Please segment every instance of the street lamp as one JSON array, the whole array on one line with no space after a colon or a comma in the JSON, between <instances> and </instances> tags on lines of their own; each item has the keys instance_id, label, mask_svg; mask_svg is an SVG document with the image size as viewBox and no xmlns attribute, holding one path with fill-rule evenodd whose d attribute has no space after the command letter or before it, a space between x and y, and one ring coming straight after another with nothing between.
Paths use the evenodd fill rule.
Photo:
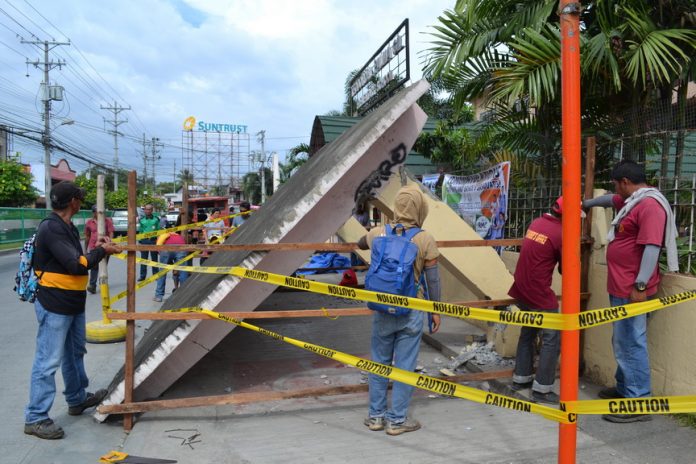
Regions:
<instances>
[{"instance_id":1,"label":"street lamp","mask_svg":"<svg viewBox=\"0 0 696 464\"><path fill-rule=\"evenodd\" d=\"M51 130L47 120L46 122L42 140L44 147L44 154L45 200L47 209L52 209L50 196L52 184L51 171ZM55 126L55 129L64 125L71 125L75 123L75 121L71 119L65 119Z\"/></svg>"}]
</instances>

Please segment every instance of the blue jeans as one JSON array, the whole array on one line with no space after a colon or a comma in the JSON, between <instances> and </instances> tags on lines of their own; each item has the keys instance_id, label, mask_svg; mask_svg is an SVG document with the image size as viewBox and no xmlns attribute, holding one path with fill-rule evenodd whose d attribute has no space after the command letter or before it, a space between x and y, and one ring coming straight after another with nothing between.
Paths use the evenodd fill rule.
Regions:
<instances>
[{"instance_id":1,"label":"blue jeans","mask_svg":"<svg viewBox=\"0 0 696 464\"><path fill-rule=\"evenodd\" d=\"M554 383L560 348L560 332L556 330L536 328L524 326L521 330L517 348L513 381L517 383L526 383L533 380L532 390L541 393L548 393L552 391ZM533 374L533 363L535 352L535 339L540 330L542 346L541 346L536 375ZM523 304L518 304L522 311L531 311L528 307ZM558 309L551 311L543 311L557 313Z\"/></svg>"},{"instance_id":2,"label":"blue jeans","mask_svg":"<svg viewBox=\"0 0 696 464\"><path fill-rule=\"evenodd\" d=\"M84 356L86 352L86 337L85 316L84 312L78 315L63 315L50 312L43 308L38 299L34 303L38 324L35 358L32 367L29 402L25 409L25 423L30 424L49 418L48 413L54 402L56 390L55 377L56 371L60 365L65 386L64 394L69 407L81 404L86 398L86 389L89 383L84 366Z\"/></svg>"},{"instance_id":3,"label":"blue jeans","mask_svg":"<svg viewBox=\"0 0 696 464\"><path fill-rule=\"evenodd\" d=\"M376 312L373 317L373 327L371 343L371 356L373 361L390 366L393 362L395 367L412 372L416 366L423 328L424 314L420 311L412 311L408 315L397 316ZM369 386L369 417L385 417L390 423L399 424L404 422L406 418L410 401L414 387L398 382L393 383L391 409L387 409L387 403L388 379L370 373L368 380Z\"/></svg>"},{"instance_id":4,"label":"blue jeans","mask_svg":"<svg viewBox=\"0 0 696 464\"><path fill-rule=\"evenodd\" d=\"M158 251L141 251L139 256L143 259L148 259L148 255L150 257L149 259L153 261L158 261ZM139 279L144 280L147 275L147 267L149 267L144 264L140 264L140 274ZM141 244L156 245L156 238L147 238L149 239L144 239L139 242ZM153 267L152 270L152 275L156 274L160 269Z\"/></svg>"},{"instance_id":5,"label":"blue jeans","mask_svg":"<svg viewBox=\"0 0 696 464\"><path fill-rule=\"evenodd\" d=\"M172 264L183 259L188 254L184 251L175 252L171 251L163 251L160 255L160 263L167 264ZM166 274L157 280L157 284L155 294L156 297L163 298L165 293L166 279ZM187 278L189 273L185 271L179 271L179 283L183 284Z\"/></svg>"},{"instance_id":6,"label":"blue jeans","mask_svg":"<svg viewBox=\"0 0 696 464\"><path fill-rule=\"evenodd\" d=\"M617 368L615 376L616 382L616 388L619 394L628 398L646 397L651 395L651 375L648 350L647 335L647 314L643 314L613 322L613 329L612 342L614 354L617 364ZM629 299L609 295L611 306L619 306L631 303Z\"/></svg>"}]
</instances>

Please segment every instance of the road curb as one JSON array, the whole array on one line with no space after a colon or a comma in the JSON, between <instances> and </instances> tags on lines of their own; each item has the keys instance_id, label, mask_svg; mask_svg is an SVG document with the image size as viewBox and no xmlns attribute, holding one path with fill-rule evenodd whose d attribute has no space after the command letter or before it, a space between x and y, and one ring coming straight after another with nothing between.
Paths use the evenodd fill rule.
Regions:
<instances>
[{"instance_id":1,"label":"road curb","mask_svg":"<svg viewBox=\"0 0 696 464\"><path fill-rule=\"evenodd\" d=\"M22 247L20 247L16 248L8 249L4 250L0 250L0 256L2 256L12 254L18 254L21 248Z\"/></svg>"}]
</instances>

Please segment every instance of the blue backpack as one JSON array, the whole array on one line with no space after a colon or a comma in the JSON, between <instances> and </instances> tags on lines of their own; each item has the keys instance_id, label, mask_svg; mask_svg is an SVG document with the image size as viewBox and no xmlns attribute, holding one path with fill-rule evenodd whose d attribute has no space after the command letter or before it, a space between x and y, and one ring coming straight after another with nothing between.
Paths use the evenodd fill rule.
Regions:
<instances>
[{"instance_id":1,"label":"blue backpack","mask_svg":"<svg viewBox=\"0 0 696 464\"><path fill-rule=\"evenodd\" d=\"M413 297L417 296L419 286L415 281L414 263L418 255L418 247L412 240L422 230L417 227L406 229L400 224L396 224L393 228L385 224L385 235L376 237L373 241L371 248L371 263L365 279L365 289L377 292ZM368 308L380 312L397 316L408 315L412 309L399 306L394 306L387 304L368 302Z\"/></svg>"},{"instance_id":2,"label":"blue backpack","mask_svg":"<svg viewBox=\"0 0 696 464\"><path fill-rule=\"evenodd\" d=\"M33 234L24 244L19 253L20 258L19 267L15 277L15 284L14 291L18 294L20 301L35 302L39 278L34 271L33 266L33 258L35 250L35 242L36 234Z\"/></svg>"}]
</instances>

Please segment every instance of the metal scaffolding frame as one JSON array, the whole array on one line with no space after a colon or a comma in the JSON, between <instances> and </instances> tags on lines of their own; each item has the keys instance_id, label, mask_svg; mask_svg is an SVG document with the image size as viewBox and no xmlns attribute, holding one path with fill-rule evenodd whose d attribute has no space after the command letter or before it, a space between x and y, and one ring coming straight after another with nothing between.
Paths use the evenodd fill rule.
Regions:
<instances>
[{"instance_id":1,"label":"metal scaffolding frame","mask_svg":"<svg viewBox=\"0 0 696 464\"><path fill-rule=\"evenodd\" d=\"M182 133L182 166L192 174L195 183L209 190L217 186L228 186L227 193L231 189L240 189L243 176L250 171L250 133L207 131L184 131Z\"/></svg>"}]
</instances>

